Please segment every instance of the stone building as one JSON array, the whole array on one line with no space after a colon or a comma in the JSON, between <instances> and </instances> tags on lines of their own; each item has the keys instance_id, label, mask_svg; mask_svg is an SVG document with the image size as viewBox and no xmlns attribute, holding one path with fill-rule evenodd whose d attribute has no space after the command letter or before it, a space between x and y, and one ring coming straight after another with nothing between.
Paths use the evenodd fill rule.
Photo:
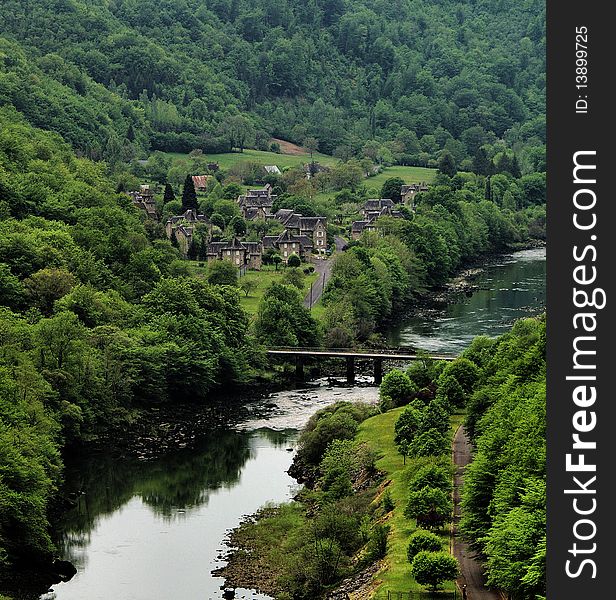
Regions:
<instances>
[{"instance_id":1,"label":"stone building","mask_svg":"<svg viewBox=\"0 0 616 600\"><path fill-rule=\"evenodd\" d=\"M158 219L154 197L154 192L149 184L140 185L140 189L137 191L127 192L132 201L133 205L143 211L147 216L147 217L157 221Z\"/></svg>"},{"instance_id":2,"label":"stone building","mask_svg":"<svg viewBox=\"0 0 616 600\"><path fill-rule=\"evenodd\" d=\"M208 243L207 256L208 262L219 260L227 260L239 268L246 267L250 269L259 270L262 264L262 258L263 248L261 242L251 242L241 241L237 237L230 241L220 241Z\"/></svg>"}]
</instances>

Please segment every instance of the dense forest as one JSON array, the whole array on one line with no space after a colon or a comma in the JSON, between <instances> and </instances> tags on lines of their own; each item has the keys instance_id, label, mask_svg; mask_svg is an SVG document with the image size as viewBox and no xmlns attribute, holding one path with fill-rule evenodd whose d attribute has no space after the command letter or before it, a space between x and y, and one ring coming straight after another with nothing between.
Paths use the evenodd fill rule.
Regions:
<instances>
[{"instance_id":1,"label":"dense forest","mask_svg":"<svg viewBox=\"0 0 616 600\"><path fill-rule=\"evenodd\" d=\"M258 364L260 356L247 331L248 323L236 290L200 280L173 277L179 255L167 240L150 241L136 210L127 208L128 198L115 193L102 165L75 156L70 147L55 135L32 128L12 109L0 109L0 268L0 442L0 562L12 562L52 553L47 516L48 504L61 480L60 448L130 423L139 407L181 400L201 401L223 381L231 385L249 380L254 369L247 363Z\"/></svg>"},{"instance_id":2,"label":"dense forest","mask_svg":"<svg viewBox=\"0 0 616 600\"><path fill-rule=\"evenodd\" d=\"M545 598L546 524L546 364L545 360L546 342L545 321L527 319L516 323L511 332L495 340L477 338L464 354L479 367L479 379L467 406L467 428L476 447L476 454L465 475L462 528L474 546L486 559L488 584L503 590L517 600L539 600Z\"/></svg>"},{"instance_id":3,"label":"dense forest","mask_svg":"<svg viewBox=\"0 0 616 600\"><path fill-rule=\"evenodd\" d=\"M0 103L12 103L35 125L56 131L88 157L109 159L143 157L151 149L188 152L196 148L212 152L247 146L268 149L272 135L301 144L309 138L317 139L321 151L344 158L366 155L384 162L432 166L445 149L467 170L480 147L502 140L517 153L524 171L543 170L545 70L545 7L540 0L411 1L323 0L79 0L5 0L0 8Z\"/></svg>"}]
</instances>

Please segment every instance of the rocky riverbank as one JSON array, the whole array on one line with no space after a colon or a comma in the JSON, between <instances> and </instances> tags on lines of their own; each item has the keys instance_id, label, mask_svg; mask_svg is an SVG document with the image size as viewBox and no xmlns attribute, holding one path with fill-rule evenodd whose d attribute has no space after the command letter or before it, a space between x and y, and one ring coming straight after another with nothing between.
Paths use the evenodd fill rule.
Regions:
<instances>
[{"instance_id":1,"label":"rocky riverbank","mask_svg":"<svg viewBox=\"0 0 616 600\"><path fill-rule=\"evenodd\" d=\"M475 282L487 268L498 264L514 252L539 248L543 248L547 245L544 240L530 240L513 248L508 252L484 256L460 269L457 274L441 287L435 288L420 296L410 304L406 312L406 317L415 316L424 317L428 319L435 319L439 317L447 306L460 300L462 296L469 296L481 289Z\"/></svg>"}]
</instances>

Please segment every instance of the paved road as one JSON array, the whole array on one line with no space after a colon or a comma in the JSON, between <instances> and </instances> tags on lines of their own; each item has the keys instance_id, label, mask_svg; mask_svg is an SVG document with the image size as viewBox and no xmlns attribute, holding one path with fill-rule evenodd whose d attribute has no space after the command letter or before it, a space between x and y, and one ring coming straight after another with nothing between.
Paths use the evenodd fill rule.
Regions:
<instances>
[{"instance_id":1,"label":"paved road","mask_svg":"<svg viewBox=\"0 0 616 600\"><path fill-rule=\"evenodd\" d=\"M319 260L315 259L314 265L315 267L315 271L319 274L319 278L313 283L312 289L312 293L309 291L305 298L303 303L306 307L310 308L316 304L321 297L329 279L330 279L332 267L332 257L324 260ZM336 252L341 252L346 244L346 241L342 238L337 236L335 239Z\"/></svg>"},{"instance_id":2,"label":"paved road","mask_svg":"<svg viewBox=\"0 0 616 600\"><path fill-rule=\"evenodd\" d=\"M486 587L483 566L475 557L474 551L461 538L458 530L461 511L460 498L460 489L462 484L464 468L471 462L471 446L463 426L456 431L453 444L453 454L456 471L454 479L454 536L453 551L460 564L461 575L458 580L460 588L466 583L468 600L500 600L500 595Z\"/></svg>"}]
</instances>

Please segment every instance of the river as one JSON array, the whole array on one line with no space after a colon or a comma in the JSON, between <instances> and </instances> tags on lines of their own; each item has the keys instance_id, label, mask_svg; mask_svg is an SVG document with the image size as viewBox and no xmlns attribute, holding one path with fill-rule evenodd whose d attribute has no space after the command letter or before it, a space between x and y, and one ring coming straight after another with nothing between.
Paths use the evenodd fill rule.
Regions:
<instances>
[{"instance_id":1,"label":"river","mask_svg":"<svg viewBox=\"0 0 616 600\"><path fill-rule=\"evenodd\" d=\"M58 533L61 555L75 564L78 573L69 581L55 586L44 596L23 594L23 600L220 600L225 581L211 573L224 563L226 533L238 525L244 516L253 513L266 503L290 500L298 486L287 474L299 430L317 409L339 399L376 402L379 393L375 387L331 388L324 380L320 386L278 393L250 405L246 413L224 429L212 431L192 447L166 454L154 460L122 459L99 453L74 460L67 465L66 490L79 495L75 507L65 514ZM476 334L497 335L507 330L513 320L542 311L545 300L545 253L544 249L521 251L486 269L475 282L481 289L450 307L436 320L410 318L389 333L389 343L411 346L437 352L459 353ZM236 590L236 598L267 600L267 596L248 590Z\"/></svg>"}]
</instances>

